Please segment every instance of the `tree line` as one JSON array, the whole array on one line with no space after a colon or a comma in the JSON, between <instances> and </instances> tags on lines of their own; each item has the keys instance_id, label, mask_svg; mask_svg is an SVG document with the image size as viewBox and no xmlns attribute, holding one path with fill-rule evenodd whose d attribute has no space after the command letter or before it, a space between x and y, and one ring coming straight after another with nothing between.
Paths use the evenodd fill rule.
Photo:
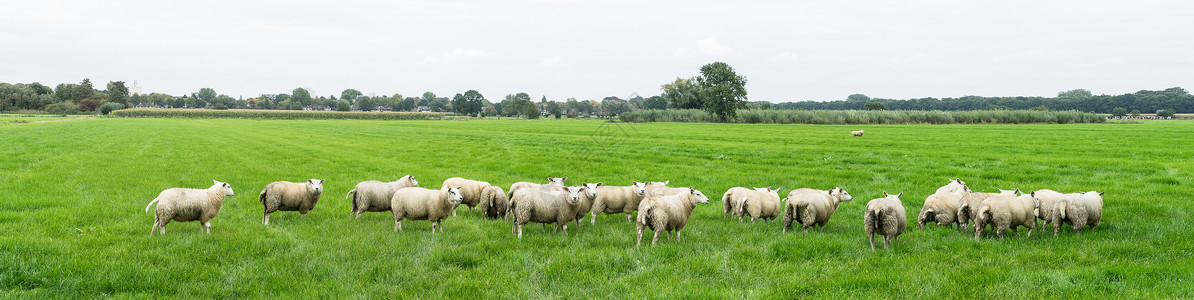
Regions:
<instances>
[{"instance_id":1,"label":"tree line","mask_svg":"<svg viewBox=\"0 0 1194 300\"><path fill-rule=\"evenodd\" d=\"M1074 110L1086 112L1111 113L1121 110L1151 113L1164 110L1172 110L1178 113L1194 113L1194 97L1186 90L1180 87L1174 87L1159 91L1143 90L1131 94L1113 95L1093 95L1089 90L1078 89L1059 92L1056 97L997 97L967 96L956 98L941 98L893 99L871 98L863 94L853 94L842 100L822 102L812 101L790 102L774 104L773 107L782 109L827 110L930 110L953 111L986 110Z\"/></svg>"}]
</instances>

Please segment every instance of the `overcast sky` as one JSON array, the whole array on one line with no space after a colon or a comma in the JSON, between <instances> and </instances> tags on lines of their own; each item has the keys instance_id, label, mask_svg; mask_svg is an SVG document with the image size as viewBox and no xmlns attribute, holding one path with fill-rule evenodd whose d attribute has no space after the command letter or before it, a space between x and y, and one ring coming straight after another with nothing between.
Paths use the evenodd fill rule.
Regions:
<instances>
[{"instance_id":1,"label":"overcast sky","mask_svg":"<svg viewBox=\"0 0 1194 300\"><path fill-rule=\"evenodd\" d=\"M855 92L883 98L982 96L1053 96L1061 90L1084 88L1098 94L1117 94L1179 86L1194 89L1194 1L752 1L475 1L16 1L0 0L0 82L39 82L50 85L90 78L101 90L109 80L137 81L146 91L182 95L207 87L234 97L252 97L262 93L289 93L296 87L310 87L318 96L336 95L350 87L368 93L416 96L428 90L445 97L474 88L493 101L518 91L553 100L656 95L662 83L698 75L700 65L723 60L747 78L748 98L753 101L839 100Z\"/></svg>"}]
</instances>

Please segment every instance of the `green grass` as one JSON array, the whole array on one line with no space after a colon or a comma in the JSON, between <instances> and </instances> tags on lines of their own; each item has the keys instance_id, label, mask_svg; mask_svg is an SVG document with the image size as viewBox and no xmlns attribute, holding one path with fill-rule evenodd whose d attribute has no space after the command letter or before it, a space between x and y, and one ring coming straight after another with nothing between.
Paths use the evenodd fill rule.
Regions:
<instances>
[{"instance_id":1,"label":"green grass","mask_svg":"<svg viewBox=\"0 0 1194 300\"><path fill-rule=\"evenodd\" d=\"M407 112L357 112L323 111L236 109L217 110L211 109L170 109L134 108L113 111L109 116L116 117L180 118L233 118L256 119L345 119L368 120L414 120L437 119L445 117L448 113L421 112L417 113Z\"/></svg>"},{"instance_id":2,"label":"green grass","mask_svg":"<svg viewBox=\"0 0 1194 300\"><path fill-rule=\"evenodd\" d=\"M822 125L833 124L839 125L844 124L1060 124L1083 123L1102 123L1107 121L1105 114L1063 111L1004 110L946 111L880 110L780 110L740 109L731 123L774 124L818 124ZM717 117L697 109L672 109L670 110L641 110L624 113L617 117L626 122L717 122Z\"/></svg>"},{"instance_id":3,"label":"green grass","mask_svg":"<svg viewBox=\"0 0 1194 300\"><path fill-rule=\"evenodd\" d=\"M73 115L69 116L53 115L43 115L21 114L0 114L0 126L18 124L32 123L36 122L60 120L83 118L90 116L91 115Z\"/></svg>"},{"instance_id":4,"label":"green grass","mask_svg":"<svg viewBox=\"0 0 1194 300\"><path fill-rule=\"evenodd\" d=\"M625 124L574 120L390 121L101 118L78 121L0 127L0 298L90 297L94 296L228 298L295 296L310 298L461 298L483 295L511 297L712 298L902 297L906 298L1194 298L1194 238L1190 180L1194 175L1194 121L1147 121L1136 124L1021 125L784 125L680 123ZM368 213L359 220L348 220L349 204L342 196L359 181L393 179L413 173L424 187L437 187L443 179L458 175L502 185L565 175L570 183L598 181L624 185L633 180L670 180L676 186L695 186L715 199L732 186L777 186L784 196L792 187L845 188L856 200L843 204L824 232L780 234L781 222L742 224L721 219L721 201L699 206L679 241L635 248L633 226L620 215L599 216L597 225L570 229L568 235L545 233L530 225L521 241L511 237L509 223L485 220L462 208L459 216L445 220L445 234L431 234L426 221L406 221L405 232L395 234L389 213ZM909 229L892 250L871 252L861 229L863 205L882 191L901 193L911 221L929 193L956 176L977 190L1048 188L1065 192L1092 190L1106 191L1104 223L1091 232L1010 236L1007 240L981 239L947 228ZM161 190L172 187L208 187L213 179L230 182L238 194L226 202L209 235L199 234L197 223L170 223L165 236L149 236L153 215L142 210ZM273 214L270 227L260 225L261 207L255 197L269 181L326 178L324 199L305 218L292 211ZM850 130L866 129L866 137L850 137Z\"/></svg>"}]
</instances>

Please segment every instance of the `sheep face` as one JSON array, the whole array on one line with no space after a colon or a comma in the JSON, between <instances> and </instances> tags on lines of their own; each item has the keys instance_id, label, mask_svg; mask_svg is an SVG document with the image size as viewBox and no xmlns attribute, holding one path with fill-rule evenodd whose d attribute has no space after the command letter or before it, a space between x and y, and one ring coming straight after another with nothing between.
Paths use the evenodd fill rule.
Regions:
<instances>
[{"instance_id":1,"label":"sheep face","mask_svg":"<svg viewBox=\"0 0 1194 300\"><path fill-rule=\"evenodd\" d=\"M322 185L325 181L326 180L316 179L309 179L308 182L309 183L308 188L308 192L312 193L313 194L321 194L323 190L323 186Z\"/></svg>"},{"instance_id":2,"label":"sheep face","mask_svg":"<svg viewBox=\"0 0 1194 300\"><path fill-rule=\"evenodd\" d=\"M579 203L579 198L582 192L586 188L582 187L567 187L566 189L568 193L567 201L571 204Z\"/></svg>"},{"instance_id":3,"label":"sheep face","mask_svg":"<svg viewBox=\"0 0 1194 300\"><path fill-rule=\"evenodd\" d=\"M412 176L414 175L407 175L406 178L410 183L412 187L416 187L419 186L418 181Z\"/></svg>"},{"instance_id":4,"label":"sheep face","mask_svg":"<svg viewBox=\"0 0 1194 300\"><path fill-rule=\"evenodd\" d=\"M564 181L568 178L566 177L547 177L549 184L551 184L563 186Z\"/></svg>"},{"instance_id":5,"label":"sheep face","mask_svg":"<svg viewBox=\"0 0 1194 300\"><path fill-rule=\"evenodd\" d=\"M696 203L706 204L709 203L709 198L703 194L703 193L698 190L692 189L690 188L691 193L695 198L696 196Z\"/></svg>"},{"instance_id":6,"label":"sheep face","mask_svg":"<svg viewBox=\"0 0 1194 300\"><path fill-rule=\"evenodd\" d=\"M852 201L852 196L848 192L843 189L839 187L835 187L834 189L830 190L830 195L832 196L840 202Z\"/></svg>"},{"instance_id":7,"label":"sheep face","mask_svg":"<svg viewBox=\"0 0 1194 300\"><path fill-rule=\"evenodd\" d=\"M464 200L460 192L460 187L451 187L447 189L449 194L448 200L451 205L458 205Z\"/></svg>"},{"instance_id":8,"label":"sheep face","mask_svg":"<svg viewBox=\"0 0 1194 300\"><path fill-rule=\"evenodd\" d=\"M582 183L582 185L588 194L589 198L594 200L597 196L597 188L603 184L601 183Z\"/></svg>"},{"instance_id":9,"label":"sheep face","mask_svg":"<svg viewBox=\"0 0 1194 300\"><path fill-rule=\"evenodd\" d=\"M230 184L213 180L213 187L218 186L222 186L225 190L225 196L234 196L234 191Z\"/></svg>"},{"instance_id":10,"label":"sheep face","mask_svg":"<svg viewBox=\"0 0 1194 300\"><path fill-rule=\"evenodd\" d=\"M641 196L645 195L646 191L647 183L645 182L632 182L632 187L634 187L634 192L636 196Z\"/></svg>"}]
</instances>

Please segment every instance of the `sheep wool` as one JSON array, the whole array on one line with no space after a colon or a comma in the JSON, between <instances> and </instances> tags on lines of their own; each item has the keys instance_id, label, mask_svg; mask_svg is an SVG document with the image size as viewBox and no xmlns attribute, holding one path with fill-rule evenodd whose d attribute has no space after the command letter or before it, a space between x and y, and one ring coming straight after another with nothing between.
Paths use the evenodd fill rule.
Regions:
<instances>
[{"instance_id":1,"label":"sheep wool","mask_svg":"<svg viewBox=\"0 0 1194 300\"><path fill-rule=\"evenodd\" d=\"M669 240L674 233L675 241L679 242L679 233L685 226L697 204L708 204L708 198L700 191L690 188L679 188L682 192L664 196L651 196L640 202L639 213L636 224L637 234L637 245L641 245L642 236L645 228L649 228L655 232L651 245L657 244L660 233L668 234Z\"/></svg>"},{"instance_id":2,"label":"sheep wool","mask_svg":"<svg viewBox=\"0 0 1194 300\"><path fill-rule=\"evenodd\" d=\"M646 196L647 183L641 182L633 181L631 186L599 186L597 196L590 211L591 217L591 224L595 224L597 214L610 214L625 213L627 222L632 222L632 213L637 210L640 203Z\"/></svg>"},{"instance_id":3,"label":"sheep wool","mask_svg":"<svg viewBox=\"0 0 1194 300\"><path fill-rule=\"evenodd\" d=\"M1055 205L1056 212L1053 216L1054 233L1056 237L1063 223L1072 225L1073 231L1077 234L1080 230L1089 225L1092 229L1100 223L1102 215L1103 205L1102 192L1091 191L1083 193L1067 194L1060 198Z\"/></svg>"},{"instance_id":4,"label":"sheep wool","mask_svg":"<svg viewBox=\"0 0 1194 300\"><path fill-rule=\"evenodd\" d=\"M874 245L874 235L877 233L884 236L884 249L888 249L892 242L898 241L899 235L903 233L907 222L905 210L899 198L903 194L891 195L884 191L883 193L884 197L871 200L867 203L864 215L864 229L867 236L869 237L872 250L875 250Z\"/></svg>"},{"instance_id":5,"label":"sheep wool","mask_svg":"<svg viewBox=\"0 0 1194 300\"><path fill-rule=\"evenodd\" d=\"M805 188L798 189L791 191L787 197L783 199L785 205L783 221L784 223L783 230L785 234L794 221L802 225L803 231L807 232L809 227L816 226L822 230L841 203L852 201L852 196L842 188L836 188L829 190L820 190Z\"/></svg>"},{"instance_id":6,"label":"sheep wool","mask_svg":"<svg viewBox=\"0 0 1194 300\"><path fill-rule=\"evenodd\" d=\"M402 220L406 219L415 220L426 220L432 222L432 233L438 228L443 233L442 221L450 216L452 208L460 204L463 200L459 187L444 186L437 190L415 187L402 188L396 191L391 201L391 209L395 222L395 232L402 231Z\"/></svg>"},{"instance_id":7,"label":"sheep wool","mask_svg":"<svg viewBox=\"0 0 1194 300\"><path fill-rule=\"evenodd\" d=\"M491 185L482 190L481 197L481 202L478 206L478 210L481 211L485 218L493 219L504 218L507 213L508 199L501 187Z\"/></svg>"},{"instance_id":8,"label":"sheep wool","mask_svg":"<svg viewBox=\"0 0 1194 300\"><path fill-rule=\"evenodd\" d=\"M566 187L565 191L531 188L525 188L515 192L511 199L512 229L512 235L516 235L521 238L524 225L531 222L540 223L545 227L548 223L554 224L557 232L562 228L565 234L567 230L567 224L576 218L583 187Z\"/></svg>"},{"instance_id":9,"label":"sheep wool","mask_svg":"<svg viewBox=\"0 0 1194 300\"><path fill-rule=\"evenodd\" d=\"M1032 229L1036 226L1036 218L1033 213L1037 202L1031 195L1025 194L1018 196L1011 194L1002 193L991 197L983 201L981 206L976 212L974 231L976 241L980 238L983 228L988 224L995 227L997 236L1002 240L1006 232L1010 229L1014 231L1019 226L1023 226L1029 229L1027 237L1031 236Z\"/></svg>"},{"instance_id":10,"label":"sheep wool","mask_svg":"<svg viewBox=\"0 0 1194 300\"><path fill-rule=\"evenodd\" d=\"M351 199L352 209L350 213L350 218L353 217L359 218L363 212L377 212L390 211L390 203L394 193L400 188L409 187L418 187L418 181L411 175L407 175L394 182L368 181L358 183L345 197Z\"/></svg>"},{"instance_id":11,"label":"sheep wool","mask_svg":"<svg viewBox=\"0 0 1194 300\"><path fill-rule=\"evenodd\" d=\"M259 195L259 200L264 208L263 224L268 226L270 213L277 211L296 211L305 216L308 211L312 210L317 203L323 190L323 184L326 180L318 179L310 179L303 183L297 183L285 181L278 181L268 184Z\"/></svg>"},{"instance_id":12,"label":"sheep wool","mask_svg":"<svg viewBox=\"0 0 1194 300\"><path fill-rule=\"evenodd\" d=\"M484 189L491 185L487 182L472 180L459 177L451 177L453 178L446 179L441 186L447 186L460 187L460 192L463 199L461 204L467 205L469 210L472 211L481 201L481 194ZM453 214L454 216L456 207L453 207Z\"/></svg>"},{"instance_id":13,"label":"sheep wool","mask_svg":"<svg viewBox=\"0 0 1194 300\"><path fill-rule=\"evenodd\" d=\"M210 220L216 217L221 208L226 196L234 196L234 191L230 184L213 180L213 186L206 189L172 188L163 191L146 206L146 213L156 202L155 219L150 232L152 234L160 228L160 234L165 235L165 226L172 221L182 222L199 221L201 226L199 231L210 234L211 225Z\"/></svg>"}]
</instances>

